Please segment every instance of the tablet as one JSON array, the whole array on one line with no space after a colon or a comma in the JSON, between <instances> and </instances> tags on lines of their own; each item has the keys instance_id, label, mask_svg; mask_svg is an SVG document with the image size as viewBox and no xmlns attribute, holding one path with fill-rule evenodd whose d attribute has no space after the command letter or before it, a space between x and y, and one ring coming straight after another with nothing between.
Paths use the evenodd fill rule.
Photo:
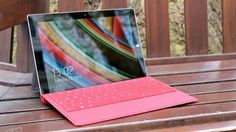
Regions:
<instances>
[{"instance_id":1,"label":"tablet","mask_svg":"<svg viewBox=\"0 0 236 132\"><path fill-rule=\"evenodd\" d=\"M87 87L107 83L130 79L142 77L146 76L146 72L144 60L139 39L139 36L133 9L125 9L119 10L114 10L89 11L83 12L69 12L49 14L38 14L28 15L28 21L35 65L41 94L51 93L55 92Z\"/></svg>"}]
</instances>

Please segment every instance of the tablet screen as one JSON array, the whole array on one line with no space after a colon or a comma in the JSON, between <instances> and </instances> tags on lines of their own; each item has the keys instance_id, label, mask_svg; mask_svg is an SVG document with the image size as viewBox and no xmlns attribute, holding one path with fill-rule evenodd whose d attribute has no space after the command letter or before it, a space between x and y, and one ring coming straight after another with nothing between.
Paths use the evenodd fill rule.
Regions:
<instances>
[{"instance_id":1,"label":"tablet screen","mask_svg":"<svg viewBox=\"0 0 236 132\"><path fill-rule=\"evenodd\" d=\"M37 70L42 94L87 87L100 84L114 82L129 79L141 77L146 75L145 67L135 20L133 10L129 9L117 10L86 12L81 12L52 14L32 15L29 16L29 23L36 64L36 68Z\"/></svg>"}]
</instances>

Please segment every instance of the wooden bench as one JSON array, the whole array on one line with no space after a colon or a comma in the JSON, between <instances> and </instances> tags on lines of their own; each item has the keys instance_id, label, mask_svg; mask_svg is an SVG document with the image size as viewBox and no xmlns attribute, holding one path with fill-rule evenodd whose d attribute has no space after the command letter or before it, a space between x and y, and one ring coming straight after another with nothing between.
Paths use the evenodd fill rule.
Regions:
<instances>
[{"instance_id":1,"label":"wooden bench","mask_svg":"<svg viewBox=\"0 0 236 132\"><path fill-rule=\"evenodd\" d=\"M136 131L140 130L147 131L181 131L208 130L212 129L219 130L236 130L236 52L236 0L222 0L223 21L222 25L223 29L223 54L211 55L208 54L208 48L207 11L207 0L184 0L185 12L186 56L182 57L170 57L170 50L168 8L168 0L145 0L146 21L147 55L146 62L148 66L148 74L170 85L199 99L197 103L174 107L119 119L96 124L82 127L75 127L54 109L49 106L41 104L39 97L39 92L31 89L32 69L32 58L27 31L27 27L25 23L27 13L48 12L48 1L36 0L32 1L24 0L2 0L0 3L0 30L3 30L0 35L0 69L0 131L39 131L60 130L83 131ZM59 0L58 6L60 11L81 10L86 9L82 0ZM102 0L103 4L103 8L127 7L127 0ZM13 33L17 28L17 57L16 65L11 64ZM13 25L19 25L13 29Z\"/></svg>"}]
</instances>

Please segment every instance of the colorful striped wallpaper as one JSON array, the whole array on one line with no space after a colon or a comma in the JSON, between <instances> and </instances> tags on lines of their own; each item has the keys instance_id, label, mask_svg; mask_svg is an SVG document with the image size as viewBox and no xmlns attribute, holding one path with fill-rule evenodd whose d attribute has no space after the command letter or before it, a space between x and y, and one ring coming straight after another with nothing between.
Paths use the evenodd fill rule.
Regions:
<instances>
[{"instance_id":1,"label":"colorful striped wallpaper","mask_svg":"<svg viewBox=\"0 0 236 132\"><path fill-rule=\"evenodd\" d=\"M90 86L105 83L113 82L133 78L142 77L145 73L140 65L144 65L137 56L138 52L136 47L137 37L133 29L137 27L132 26L128 16L118 16L114 17L105 17L81 19L74 19L69 17L59 18L46 22L39 22L37 28L38 34L42 49L43 56L50 92L52 92Z\"/></svg>"}]
</instances>

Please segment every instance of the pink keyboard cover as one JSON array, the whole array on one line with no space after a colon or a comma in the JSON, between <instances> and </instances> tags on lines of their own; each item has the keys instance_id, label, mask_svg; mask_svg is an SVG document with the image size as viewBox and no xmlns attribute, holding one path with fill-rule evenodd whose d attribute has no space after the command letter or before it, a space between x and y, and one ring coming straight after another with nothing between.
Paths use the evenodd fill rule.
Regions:
<instances>
[{"instance_id":1,"label":"pink keyboard cover","mask_svg":"<svg viewBox=\"0 0 236 132\"><path fill-rule=\"evenodd\" d=\"M149 101L155 101L153 99L159 96L167 101L162 103L169 102L174 102L169 106L173 106L185 103L196 101L197 99L194 98L176 90L161 82L151 77L144 77L142 78L134 79L118 82L108 84L104 84L90 87L60 92L47 94L43 95L44 100L45 99L55 107L70 120L69 114L64 113L73 113L78 112L95 110L96 113L96 109L113 105L131 102L133 102L147 98L152 99ZM83 124L88 124L102 121L107 120L110 118L105 119L101 118L101 120L85 123ZM173 103L179 101L175 96L182 96L182 99L179 98L180 102L175 104ZM77 121L71 121L76 125L78 125ZM168 96L173 92L173 98ZM114 115L111 115L110 119L115 118ZM153 109L146 108L148 109L144 112L149 111ZM131 111L128 115L133 115ZM81 117L81 123L84 118ZM174 97L177 101L173 101ZM133 108L137 109L139 108L135 108L135 103ZM138 113L142 113L141 109ZM169 107L168 104L164 107ZM133 114L138 114L135 111ZM116 107L112 106L111 109ZM154 102L150 102L151 105ZM89 112L91 114L97 114ZM125 110L127 108L122 108ZM119 117L122 117L120 114ZM187 100L183 100L185 98ZM123 107L123 105L119 106ZM123 116L127 116L127 115L123 115ZM142 103L142 101L139 102ZM164 105L160 104L158 105Z\"/></svg>"},{"instance_id":2,"label":"pink keyboard cover","mask_svg":"<svg viewBox=\"0 0 236 132\"><path fill-rule=\"evenodd\" d=\"M159 81L153 78L149 77L144 80L144 78L141 78L124 81L113 83L94 86L87 88L78 89L60 92L54 93L49 94L48 96L68 112L72 112L73 111L86 109L100 106L117 103L130 100L146 97L163 94L171 92L174 92L175 90L171 88L164 85L159 86L155 87L156 83L160 83Z\"/></svg>"}]
</instances>

